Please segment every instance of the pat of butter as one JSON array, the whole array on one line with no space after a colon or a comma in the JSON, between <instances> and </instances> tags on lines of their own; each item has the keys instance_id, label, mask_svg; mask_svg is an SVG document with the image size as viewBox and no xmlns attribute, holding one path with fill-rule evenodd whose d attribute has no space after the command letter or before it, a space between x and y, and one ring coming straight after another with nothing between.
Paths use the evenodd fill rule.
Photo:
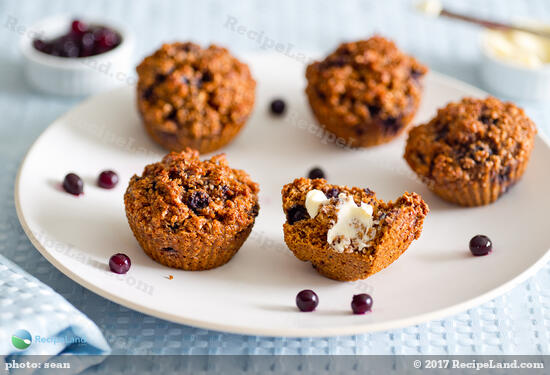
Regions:
<instances>
[{"instance_id":1,"label":"pat of butter","mask_svg":"<svg viewBox=\"0 0 550 375\"><path fill-rule=\"evenodd\" d=\"M365 203L361 203L361 207L357 206L352 197L340 194L339 198L341 202L339 203L338 208L337 220L332 227L327 233L327 242L338 252L344 252L353 240L359 251L363 249L371 239L367 236L367 232L373 225L373 207Z\"/></svg>"},{"instance_id":2,"label":"pat of butter","mask_svg":"<svg viewBox=\"0 0 550 375\"><path fill-rule=\"evenodd\" d=\"M373 225L373 207L363 202L358 207L352 197L341 192L338 197L337 210L337 217L331 228L327 231L327 241L336 252L344 252L350 245L352 241L359 251L367 247L368 242L373 239L368 234L369 230ZM315 218L318 214L321 206L331 202L322 191L315 189L308 192L306 196L305 206L308 213L311 218Z\"/></svg>"},{"instance_id":3,"label":"pat of butter","mask_svg":"<svg viewBox=\"0 0 550 375\"><path fill-rule=\"evenodd\" d=\"M315 189L308 192L306 196L306 200L305 205L308 213L311 218L316 217L319 211L320 206L328 202L329 200L322 191Z\"/></svg>"},{"instance_id":4,"label":"pat of butter","mask_svg":"<svg viewBox=\"0 0 550 375\"><path fill-rule=\"evenodd\" d=\"M495 58L528 68L538 68L550 62L550 40L545 38L528 33L519 31L504 31L490 30L487 35L486 44L488 49ZM539 24L530 24L527 26L543 30L550 30L550 26L542 26Z\"/></svg>"},{"instance_id":5,"label":"pat of butter","mask_svg":"<svg viewBox=\"0 0 550 375\"><path fill-rule=\"evenodd\" d=\"M443 8L441 2L438 0L425 0L417 3L416 6L417 10L429 16L434 17L438 17L440 14Z\"/></svg>"}]
</instances>

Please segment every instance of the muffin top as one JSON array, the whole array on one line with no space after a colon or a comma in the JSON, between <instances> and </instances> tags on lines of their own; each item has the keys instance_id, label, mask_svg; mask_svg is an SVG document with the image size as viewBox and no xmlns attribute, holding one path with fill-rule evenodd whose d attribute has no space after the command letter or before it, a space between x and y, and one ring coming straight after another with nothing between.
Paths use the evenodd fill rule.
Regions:
<instances>
[{"instance_id":1,"label":"muffin top","mask_svg":"<svg viewBox=\"0 0 550 375\"><path fill-rule=\"evenodd\" d=\"M339 186L330 184L324 179L317 179L299 178L290 183L285 185L282 190L283 204L283 209L286 215L288 223L292 225L296 222L306 219L310 219L305 206L305 202L307 193L312 190L319 190L323 192L328 199L337 199L341 193L351 196L358 206L362 203L366 203L376 207L380 204L374 192L367 188L363 189L356 187Z\"/></svg>"},{"instance_id":2,"label":"muffin top","mask_svg":"<svg viewBox=\"0 0 550 375\"><path fill-rule=\"evenodd\" d=\"M236 123L242 123L251 112L254 102L255 83L247 65L234 58L227 49L211 44L206 50L191 42L178 43L165 44L152 55L145 58L136 69L138 74L138 106L148 119L158 124L165 133L177 133L192 138L201 138L220 134L225 126Z\"/></svg>"},{"instance_id":3,"label":"muffin top","mask_svg":"<svg viewBox=\"0 0 550 375\"><path fill-rule=\"evenodd\" d=\"M244 171L229 168L224 154L214 156L209 160L200 161L198 151L187 149L179 153L171 152L160 161L146 166L141 177L134 175L131 179L125 195L126 210L130 214L138 216L138 220L143 223L146 230L152 233L158 231L168 231L175 234L200 232L207 233L237 233L252 224L259 211L258 198L259 187Z\"/></svg>"},{"instance_id":4,"label":"muffin top","mask_svg":"<svg viewBox=\"0 0 550 375\"><path fill-rule=\"evenodd\" d=\"M367 40L342 44L321 62L315 62L307 67L306 76L308 80L308 89L314 94L343 115L355 117L353 122L359 122L372 117L394 121L414 109L421 96L421 87L419 81L428 69L412 57L401 52L394 43L380 36L376 35Z\"/></svg>"},{"instance_id":5,"label":"muffin top","mask_svg":"<svg viewBox=\"0 0 550 375\"><path fill-rule=\"evenodd\" d=\"M434 179L440 182L454 182L458 180L473 181L498 178L502 180L508 179L510 173L520 161L529 158L537 130L535 125L526 115L523 110L508 102L503 102L491 96L485 99L465 98L459 102L449 103L446 107L439 109L437 115L428 123L414 128L410 131L405 153L405 158L414 170L421 176Z\"/></svg>"}]
</instances>

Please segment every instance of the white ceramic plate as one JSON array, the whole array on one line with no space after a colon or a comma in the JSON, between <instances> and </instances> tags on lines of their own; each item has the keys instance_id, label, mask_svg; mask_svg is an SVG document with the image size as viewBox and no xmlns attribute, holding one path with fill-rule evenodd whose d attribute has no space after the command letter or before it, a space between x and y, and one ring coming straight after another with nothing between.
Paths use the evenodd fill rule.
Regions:
<instances>
[{"instance_id":1,"label":"white ceramic plate","mask_svg":"<svg viewBox=\"0 0 550 375\"><path fill-rule=\"evenodd\" d=\"M550 207L548 164L550 160L550 147L538 137L529 167L522 181L497 202L487 207L463 208L443 202L415 179L402 158L405 143L402 137L387 145L360 151L349 151L336 146L315 126L304 95L304 65L281 55L249 58L258 82L256 110L246 128L232 144L224 149L232 166L244 169L261 185L261 209L253 233L238 254L226 265L212 271L188 272L170 269L154 262L141 251L127 224L123 204L123 195L130 177L161 157L164 152L147 138L136 112L133 87L127 87L91 98L53 123L34 144L22 164L16 185L17 212L24 229L36 248L59 270L86 288L124 306L167 320L205 328L244 334L280 336L322 336L354 334L406 326L456 313L490 299L520 283L549 259L550 236L547 217ZM355 282L338 282L321 277L309 264L297 260L284 245L282 231L281 186L304 174L313 166L322 166L332 183L372 188L382 199L394 199L405 191L416 191L422 195L431 208L422 235L397 262L367 280ZM485 96L481 90L431 72L427 77L424 100L416 121L424 121L434 114L437 108L465 96ZM314 289L320 297L319 309L312 313L299 313L294 302L297 292L306 288ZM467 249L470 238L479 232L493 239L495 250L490 256L472 257ZM62 179L70 170L79 174L85 181L85 195L78 197L70 196L59 188ZM117 252L127 253L133 262L130 272L122 277L107 270L108 257ZM373 312L363 316L352 315L350 305L352 295L369 292L374 298ZM97 175L104 169L117 170L122 182L113 190L104 190L94 186ZM273 97L283 97L288 103L288 113L282 118L272 118L267 111L268 104Z\"/></svg>"}]
</instances>

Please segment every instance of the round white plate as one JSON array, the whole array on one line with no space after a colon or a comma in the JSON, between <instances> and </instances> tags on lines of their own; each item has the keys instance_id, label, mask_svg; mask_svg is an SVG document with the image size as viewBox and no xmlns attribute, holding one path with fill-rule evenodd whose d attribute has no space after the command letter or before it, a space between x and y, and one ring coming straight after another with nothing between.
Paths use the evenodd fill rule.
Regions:
<instances>
[{"instance_id":1,"label":"round white plate","mask_svg":"<svg viewBox=\"0 0 550 375\"><path fill-rule=\"evenodd\" d=\"M141 173L146 164L160 159L164 151L149 140L136 113L134 87L127 87L91 98L54 122L33 145L21 166L16 185L16 206L22 226L37 249L59 270L86 288L119 304L163 319L204 328L244 334L280 336L318 336L345 335L406 326L456 313L494 297L516 285L540 268L549 259L550 237L546 212L550 210L549 146L538 137L529 167L522 181L495 203L487 207L463 208L443 202L416 179L403 160L404 136L387 145L354 152L338 146L315 125L304 95L304 64L283 56L259 56L248 59L258 82L256 110L245 129L231 145L223 149L232 167L244 169L261 185L260 213L251 236L231 262L217 269L200 272L188 272L167 268L151 260L141 251L126 222L123 197L130 176ZM284 245L282 227L284 221L280 192L283 185L308 172L313 165L325 169L331 183L372 188L383 199L394 199L406 191L420 192L431 208L422 235L393 265L363 282L338 282L322 277L309 264L297 260ZM482 91L435 73L427 75L423 103L416 122L427 120L440 106L465 96L486 96ZM470 238L479 232L493 239L495 251L488 257L472 257L467 249ZM295 306L295 294L306 287L319 294L320 304L314 313L301 313ZM85 194L78 198L60 190L61 179L72 170L85 180ZM127 253L133 262L130 273L120 276L107 271L108 258L117 251ZM365 292L373 295L374 307L371 313L361 316L351 314L350 303L352 295ZM122 182L113 190L102 190L94 185L99 171L113 169L119 173ZM289 104L285 117L275 118L268 114L269 101L275 97L283 97Z\"/></svg>"}]
</instances>

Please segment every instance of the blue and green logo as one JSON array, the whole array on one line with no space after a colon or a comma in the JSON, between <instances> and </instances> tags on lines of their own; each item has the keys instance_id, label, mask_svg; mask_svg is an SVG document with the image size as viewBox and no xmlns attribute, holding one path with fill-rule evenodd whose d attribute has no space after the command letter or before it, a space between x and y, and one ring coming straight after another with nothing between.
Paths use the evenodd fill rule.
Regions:
<instances>
[{"instance_id":1,"label":"blue and green logo","mask_svg":"<svg viewBox=\"0 0 550 375\"><path fill-rule=\"evenodd\" d=\"M22 330L17 330L12 336L11 340L14 347L20 350L25 350L31 345L32 341L31 333L26 330L20 329Z\"/></svg>"}]
</instances>

